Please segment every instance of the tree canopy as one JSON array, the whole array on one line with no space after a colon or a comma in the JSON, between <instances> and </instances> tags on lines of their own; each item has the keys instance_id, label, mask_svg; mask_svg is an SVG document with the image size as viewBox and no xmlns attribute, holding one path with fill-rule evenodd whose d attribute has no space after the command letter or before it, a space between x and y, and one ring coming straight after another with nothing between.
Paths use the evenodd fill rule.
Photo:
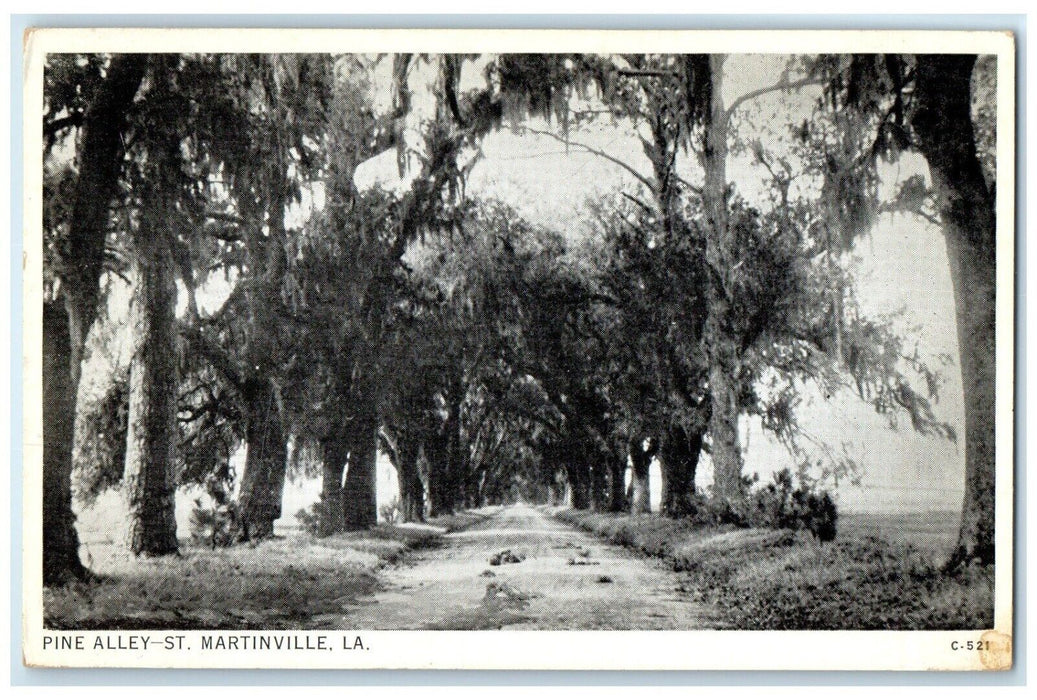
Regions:
<instances>
[{"instance_id":1,"label":"tree canopy","mask_svg":"<svg viewBox=\"0 0 1037 700\"><path fill-rule=\"evenodd\" d=\"M309 517L319 535L376 524L375 475L379 452L397 468L402 515L409 521L491 502L569 500L576 507L647 510L648 464L657 459L662 475L662 510L675 518L710 513L733 522L749 522L756 504L743 468L740 421L749 415L788 448L788 463L805 489L823 489L858 466L829 444L818 469L797 413L804 391L849 392L876 411L925 435L958 439L935 405L943 380L940 363L918 351L889 318L869 317L860 306L851 258L855 245L882 212L907 211L951 226L955 280L990 243L962 219L962 201L992 206L994 134L987 94L994 74L989 62L892 55L791 57L777 83L723 102L724 57L716 55L192 55L54 55L45 75L44 206L48 352L68 365L63 405L75 407L84 351L116 333L130 333L134 349L128 368L113 362L103 392L80 402L76 440L52 418L55 515L66 524L60 548L70 547L68 503L74 446L78 489L90 495L113 485L149 484L130 505L139 528L173 528L133 546L153 555L175 547L176 533L168 512L178 486L201 485L231 517L238 541L270 536L281 513L285 475L301 465L322 479L321 497ZM486 140L510 127L518 134L539 134L620 170L630 184L584 207L583 238L560 223L533 222L515 202L470 191ZM745 111L765 94L798 95L815 88L807 119L755 125ZM913 149L925 155L934 177L907 177L892 198L880 199L878 165ZM129 329L99 313L106 290L133 288ZM635 136L641 153L619 155L579 139L604 129ZM730 181L728 162L738 156L764 172L756 188ZM983 491L990 454L969 447L970 489ZM975 524L963 527L961 558L989 556ZM968 360L966 405L986 376L982 357ZM364 185L362 171L391 161L391 186ZM987 422L971 413L965 443L982 445ZM700 460L708 454L713 490L696 487ZM166 498L164 515L147 515L158 492ZM242 447L248 455L239 474L231 464ZM963 348L979 328L958 336Z\"/></svg>"}]
</instances>

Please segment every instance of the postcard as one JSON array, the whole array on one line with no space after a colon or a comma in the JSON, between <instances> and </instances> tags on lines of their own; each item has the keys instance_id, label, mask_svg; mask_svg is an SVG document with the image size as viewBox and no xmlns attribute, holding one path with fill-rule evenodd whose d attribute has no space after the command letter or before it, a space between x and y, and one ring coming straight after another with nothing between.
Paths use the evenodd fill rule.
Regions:
<instances>
[{"instance_id":1,"label":"postcard","mask_svg":"<svg viewBox=\"0 0 1037 700\"><path fill-rule=\"evenodd\" d=\"M1011 32L75 29L29 30L24 43L23 658L38 667L451 669L1002 670L1012 668L1013 572L1015 43Z\"/></svg>"}]
</instances>

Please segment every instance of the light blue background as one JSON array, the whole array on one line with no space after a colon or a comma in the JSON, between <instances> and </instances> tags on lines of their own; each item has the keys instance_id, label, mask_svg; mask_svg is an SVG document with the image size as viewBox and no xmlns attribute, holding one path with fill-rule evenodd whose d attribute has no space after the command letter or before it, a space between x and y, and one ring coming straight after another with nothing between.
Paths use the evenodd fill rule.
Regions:
<instances>
[{"instance_id":1,"label":"light blue background","mask_svg":"<svg viewBox=\"0 0 1037 700\"><path fill-rule=\"evenodd\" d=\"M1025 596L1026 538L1024 515L1026 484L1024 428L1026 424L1025 261L1025 117L1026 21L1022 15L562 15L24 15L11 15L11 362L11 516L11 685L583 685L1023 685L1026 681L1026 603ZM22 448L20 440L22 420L21 356L22 300L22 62L21 49L23 32L30 27L123 27L438 28L689 29L958 29L1014 31L1017 39L1016 319L1015 608L1015 667L1010 673L864 672L650 672L422 671L176 670L27 669L21 663Z\"/></svg>"}]
</instances>

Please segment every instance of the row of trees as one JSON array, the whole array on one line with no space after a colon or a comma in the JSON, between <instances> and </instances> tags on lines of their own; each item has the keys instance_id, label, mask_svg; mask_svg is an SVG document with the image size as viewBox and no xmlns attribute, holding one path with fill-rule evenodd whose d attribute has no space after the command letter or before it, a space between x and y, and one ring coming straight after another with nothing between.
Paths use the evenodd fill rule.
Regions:
<instances>
[{"instance_id":1,"label":"row of trees","mask_svg":"<svg viewBox=\"0 0 1037 700\"><path fill-rule=\"evenodd\" d=\"M272 534L290 465L312 466L324 483L315 518L321 533L368 527L376 522L374 478L377 451L388 454L398 470L403 517L413 520L508 497L569 498L575 507L648 510L648 464L657 457L663 469L663 511L676 517L690 514L699 455L708 449L714 468L713 498L735 511L746 498L738 417L753 413L797 453L795 406L805 383L853 390L883 413L906 412L917 430L951 436L930 408L939 378L886 327L861 317L841 260L878 210L876 161L914 148L926 156L951 259L966 398L967 493L955 563L993 558L994 180L981 164L984 113L975 111L971 81L991 78L972 56L828 56L794 59L777 85L724 103L722 55L604 56L569 55L401 56L382 58L315 55L51 55L45 75L44 572L47 584L87 575L78 558L70 485L74 455L96 485L122 480L130 507L130 548L137 554L176 552L174 489L183 483L204 483L221 502L239 482L235 535L244 541ZM470 153L503 121L529 126L546 118L564 126L548 133L626 169L635 184L592 212L594 234L580 243L529 223L504 203L473 200L464 191ZM113 383L101 411L125 405L125 420L104 433L73 429L84 356L108 286L121 276L133 281L129 328L133 347L127 380ZM811 87L822 86L812 118L789 129L788 151L774 154L738 126L742 109L763 93ZM639 134L651 173L570 139L584 121L608 119ZM747 202L726 178L731 147L748 148L770 177L766 201ZM394 149L403 186L395 192L357 187L357 168ZM376 108L376 71L391 72L391 107ZM912 181L893 205L918 209L929 201ZM431 81L431 109L415 107L418 76ZM461 91L463 72L480 68L485 85ZM243 444L248 452L242 475L232 473L230 457ZM221 285L227 292L216 310L198 300ZM97 410L80 406L80 417L98 425Z\"/></svg>"}]
</instances>

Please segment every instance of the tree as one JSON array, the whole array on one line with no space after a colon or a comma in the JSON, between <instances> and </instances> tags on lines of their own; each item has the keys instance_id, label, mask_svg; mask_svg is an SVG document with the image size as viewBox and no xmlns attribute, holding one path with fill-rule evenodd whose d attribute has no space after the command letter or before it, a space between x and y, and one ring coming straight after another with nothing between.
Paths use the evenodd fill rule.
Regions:
<instances>
[{"instance_id":1,"label":"tree","mask_svg":"<svg viewBox=\"0 0 1037 700\"><path fill-rule=\"evenodd\" d=\"M273 534L273 523L280 515L287 456L287 437L284 426L279 378L282 368L278 365L289 357L282 292L287 268L286 251L288 234L285 224L286 207L298 196L298 185L290 180L289 169L292 159L289 150L298 146L300 159L309 153L303 137L312 126L306 112L313 102L320 103L327 72L310 57L271 56L243 62L242 68L254 75L262 90L253 103L252 123L257 137L248 158L237 164L238 204L248 224L245 247L250 279L244 288L247 305L248 344L244 350L239 389L246 426L247 456L240 487L241 539L260 539Z\"/></svg>"},{"instance_id":2,"label":"tree","mask_svg":"<svg viewBox=\"0 0 1037 700\"><path fill-rule=\"evenodd\" d=\"M238 538L244 540L268 537L280 513L288 453L284 411L284 377L293 361L292 318L286 309L287 252L293 233L284 222L289 207L300 202L302 184L316 167L315 144L320 142L331 80L330 57L306 55L276 56L212 55L209 74L200 81L211 92L199 101L211 116L208 134L208 177L225 184L213 194L212 208L205 216L208 232L226 246L220 252L225 267L234 269L238 279L223 308L206 318L192 312L180 329L194 352L205 358L233 391L247 449L245 467L241 476ZM190 308L197 309L193 299L197 281L185 273Z\"/></svg>"},{"instance_id":3,"label":"tree","mask_svg":"<svg viewBox=\"0 0 1037 700\"><path fill-rule=\"evenodd\" d=\"M736 104L723 105L724 55L686 55L678 57L621 56L618 61L591 61L581 68L595 77L615 115L647 121L652 138L641 138L653 169L653 178L643 176L626 164L593 149L585 149L607 158L633 174L652 194L658 231L668 237L700 237L702 276L689 299L701 298L703 325L687 329L698 335L703 353L703 388L681 387L707 422L714 468L714 494L734 504L745 496L738 422L753 375L745 353L764 335L772 308L753 307L752 295L765 288L747 259L760 254L776 259L777 250L766 251L767 239L756 235L760 228L758 212L733 200L726 173L732 115ZM672 483L691 484L688 474L698 460L689 450L704 443L692 434L702 430L702 420L692 420L685 425L658 425L658 435L668 434L670 465L684 470ZM682 148L693 153L703 173L703 187L694 189L678 177L675 168L677 153ZM692 226L680 210L683 190L698 199L704 224ZM682 498L667 497L669 507L683 510ZM753 310L754 323L745 323L745 309ZM708 397L708 409L704 409L696 395ZM580 69L570 73L570 81L579 80Z\"/></svg>"},{"instance_id":4,"label":"tree","mask_svg":"<svg viewBox=\"0 0 1037 700\"><path fill-rule=\"evenodd\" d=\"M975 131L971 114L971 83L976 55L921 55L916 56L916 105L910 121L917 136L918 148L929 164L945 238L955 296L958 343L965 400L966 486L959 537L948 564L951 569L975 559L984 564L993 564L995 549L994 539L996 360L996 222L994 189L986 184L977 151Z\"/></svg>"},{"instance_id":5,"label":"tree","mask_svg":"<svg viewBox=\"0 0 1037 700\"><path fill-rule=\"evenodd\" d=\"M145 194L138 228L132 235L134 286L130 306L130 326L133 342L129 380L127 440L123 486L129 509L129 548L135 554L161 555L178 552L175 512L175 453L178 439L177 422L177 373L175 353L177 342L174 313L176 297L169 224L173 220L166 180L168 173L156 174L153 201ZM169 169L169 163L160 163L155 170Z\"/></svg>"},{"instance_id":6,"label":"tree","mask_svg":"<svg viewBox=\"0 0 1037 700\"><path fill-rule=\"evenodd\" d=\"M490 128L484 99L453 94L449 109L444 95L458 68L453 56L413 57L403 53L393 57L394 107L390 115L375 117L361 94L352 96L330 135L327 175L328 207L314 222L318 233L308 238L295 265L295 284L340 318L331 326L341 330L328 350L337 346L327 358L329 385L321 423L329 430L323 442L346 441L335 450L336 458L349 454L342 494L343 527L359 529L376 523L374 467L384 388L387 319L399 295L397 280L407 248L420 237L443 235L455 229L463 194L463 174L457 156ZM408 80L412 68L425 61L437 66L442 82L436 92L436 115L423 129L420 144L406 144L399 129L409 113L411 100ZM401 176L411 176L410 185L397 194L378 190L358 192L354 180L355 167L364 161L392 148L409 157L406 149L418 147L421 166L410 172L403 166L407 158L399 157ZM458 461L458 395L448 396L452 412L443 431L451 465ZM342 476L339 465L326 465L325 499L335 499L336 483ZM442 505L433 490L433 510ZM357 91L345 84L341 89Z\"/></svg>"},{"instance_id":7,"label":"tree","mask_svg":"<svg viewBox=\"0 0 1037 700\"><path fill-rule=\"evenodd\" d=\"M207 146L203 128L205 117L194 118L191 96L207 86L198 84L195 61L176 55L152 56L148 92L138 115L140 132L129 152L134 161L128 179L132 215L127 217L128 245L134 273L129 322L132 344L129 377L127 439L123 487L129 509L129 547L134 554L160 555L178 552L175 511L177 451L180 434L177 421L179 388L177 353L179 342L175 317L177 261L195 234L194 223L208 201L196 194L205 174L196 172L191 159L203 160Z\"/></svg>"},{"instance_id":8,"label":"tree","mask_svg":"<svg viewBox=\"0 0 1037 700\"><path fill-rule=\"evenodd\" d=\"M995 392L996 219L995 200L996 172L985 173L976 138L979 132L989 147L992 128L983 131L973 116L976 55L870 55L819 58L813 69L825 79L826 90L841 108L859 114L874 136L858 167L871 169L879 156L892 158L905 149L917 149L928 163L948 255L955 296L956 319L966 418L966 486L958 542L947 566L950 570L973 560L989 565L994 559ZM927 194L909 191L920 183L908 181L894 204L918 211ZM975 110L978 118L991 114L987 104ZM849 194L859 199L860 193L852 190ZM995 77L985 70L982 77Z\"/></svg>"},{"instance_id":9,"label":"tree","mask_svg":"<svg viewBox=\"0 0 1037 700\"><path fill-rule=\"evenodd\" d=\"M708 367L708 381L711 400L710 423L711 452L714 468L714 491L720 498L733 502L743 498L742 459L738 423L741 410L737 380L742 371L742 365L735 339L729 329L736 311L732 306L728 285L738 262L738 251L734 249L729 220L729 192L726 171L730 118L730 113L723 103L723 77L724 55L715 54L708 57L708 88L703 91L706 102L701 109L704 132L700 158L704 173L703 199L708 225L704 255L711 274L706 288L707 312L704 335ZM702 72L706 66L699 65L695 69Z\"/></svg>"},{"instance_id":10,"label":"tree","mask_svg":"<svg viewBox=\"0 0 1037 700\"><path fill-rule=\"evenodd\" d=\"M86 338L97 314L112 200L116 196L123 165L124 144L129 126L127 118L146 71L147 57L140 55L120 55L113 58L103 76L96 70L82 74L71 69L76 59L63 59L60 72L54 63L47 69L71 80L47 81L45 131L53 136L80 121L82 132L76 155L78 171L74 179L68 218L51 231L54 237L52 267L58 282L43 305L43 403L44 407L43 524L43 576L45 585L57 585L71 578L86 578L87 572L79 560L78 542L71 505L71 477L76 399ZM76 82L84 83L94 90L71 88ZM81 105L68 98L70 94L84 97ZM98 64L87 59L86 66L96 69Z\"/></svg>"},{"instance_id":11,"label":"tree","mask_svg":"<svg viewBox=\"0 0 1037 700\"><path fill-rule=\"evenodd\" d=\"M368 62L358 57L338 57L335 62L335 79L331 87L331 99L324 110L318 175L323 183L325 207L312 215L295 240L287 269L286 283L297 352L305 352L310 362L294 364L286 379L285 403L291 407L291 428L297 442L314 446L321 462L322 492L318 506L320 534L330 534L346 528L347 512L343 489L347 465L353 474L351 500L361 502L352 511L353 525L373 524L377 516L374 494L372 443L378 426L377 414L384 313L388 298L382 288L394 284L393 264L383 260L391 233L386 229L394 200L385 192L359 192L355 184L356 166L396 146L399 135L396 121L404 116L407 101L398 91L396 108L387 115L376 115L371 105ZM402 82L406 74L398 64L395 79Z\"/></svg>"},{"instance_id":12,"label":"tree","mask_svg":"<svg viewBox=\"0 0 1037 700\"><path fill-rule=\"evenodd\" d=\"M632 121L652 169L649 177L630 170L650 196L649 204L628 192L626 206L609 206L615 213L600 217L608 255L603 284L618 315L619 327L611 332L617 337L618 387L625 387L618 404L627 406L624 419L631 435L632 501L634 512L648 509L648 462L658 456L662 480L662 512L675 517L690 514L695 472L708 420L709 404L704 359L700 349L704 332L706 272L702 232L687 222L687 201L699 191L678 175L677 162L690 143L686 113L694 84L676 80L681 71L702 62L702 57L658 56L624 56L609 103L619 113ZM643 451L648 435L652 446L648 454Z\"/></svg>"},{"instance_id":13,"label":"tree","mask_svg":"<svg viewBox=\"0 0 1037 700\"><path fill-rule=\"evenodd\" d=\"M702 312L667 320L686 329L686 340L661 339L653 344L664 349L660 387L684 400L667 406L667 414L686 417L663 424L658 431L664 471L664 507L679 513L691 504L679 502L705 444L696 434L706 422L714 468L714 494L736 507L744 498L738 420L743 412L757 413L798 455L797 426L787 398L798 393L797 383L806 380L830 384L840 372L850 376L859 394L882 412L908 411L915 429L948 436L952 433L933 416L929 400L935 398L936 375L915 357L902 355L898 339L882 324L862 321L855 309L846 309L845 277L834 263L833 246L851 239L860 228L860 210L867 197L860 190L870 182L852 162L835 174L827 165L817 169L809 163L817 153L798 153L808 171L824 170L820 201L790 197L790 184L797 177L784 159L776 166L757 140L750 143L757 159L771 174L772 202L750 205L725 181L730 139L738 133L733 120L740 106L768 92L789 91L820 82L811 72L796 80L790 78L796 62L775 84L735 98L726 106L721 101L725 57L687 55L678 59L625 57L617 75L640 86L641 100L632 99L630 89L615 88L611 102L621 113L647 120L653 138L641 138L654 171L652 179L633 173L652 192L659 229L693 248L680 264L671 263L660 268L703 272L688 284L671 283L688 309L702 308ZM674 165L679 145L695 154L704 182L700 189L678 177ZM776 372L790 382L774 406L758 394L757 383ZM912 388L904 370L923 376L930 395L928 399ZM819 243L815 211L822 204L827 242ZM847 357L843 354L843 333L852 333L855 345ZM637 317L650 318L662 304L653 300ZM686 465L671 480L666 463ZM844 331L846 312L853 310L851 328ZM632 225L652 229L651 219ZM688 347L700 340L701 355ZM652 241L665 251L666 243ZM857 195L854 201L836 200Z\"/></svg>"}]
</instances>

